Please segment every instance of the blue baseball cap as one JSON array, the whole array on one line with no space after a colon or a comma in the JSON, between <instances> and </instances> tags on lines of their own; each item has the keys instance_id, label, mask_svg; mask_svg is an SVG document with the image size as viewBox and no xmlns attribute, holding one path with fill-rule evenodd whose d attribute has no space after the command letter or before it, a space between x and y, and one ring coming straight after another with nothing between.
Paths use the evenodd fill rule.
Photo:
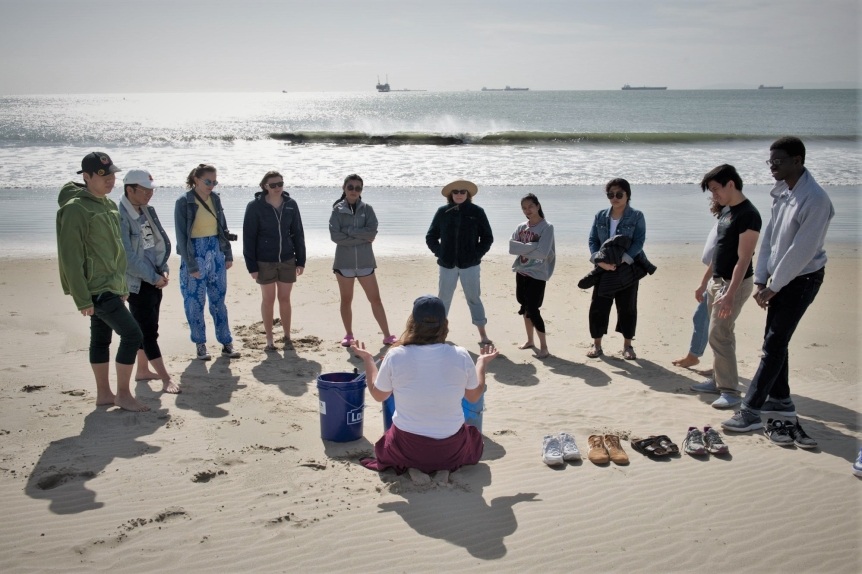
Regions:
<instances>
[{"instance_id":1,"label":"blue baseball cap","mask_svg":"<svg viewBox=\"0 0 862 574\"><path fill-rule=\"evenodd\" d=\"M444 303L440 298L430 295L422 295L414 301L412 315L415 322L420 325L433 326L439 326L446 317L446 312Z\"/></svg>"}]
</instances>

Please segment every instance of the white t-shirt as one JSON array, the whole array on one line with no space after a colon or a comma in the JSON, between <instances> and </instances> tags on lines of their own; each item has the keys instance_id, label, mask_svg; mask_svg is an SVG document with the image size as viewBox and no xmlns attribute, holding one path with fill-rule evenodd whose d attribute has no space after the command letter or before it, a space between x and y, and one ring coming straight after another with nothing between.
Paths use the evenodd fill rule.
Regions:
<instances>
[{"instance_id":1,"label":"white t-shirt","mask_svg":"<svg viewBox=\"0 0 862 574\"><path fill-rule=\"evenodd\" d=\"M609 237L614 237L621 218L619 219L615 219L611 218L610 221L610 232Z\"/></svg>"},{"instance_id":2,"label":"white t-shirt","mask_svg":"<svg viewBox=\"0 0 862 574\"><path fill-rule=\"evenodd\" d=\"M398 429L434 439L448 438L458 432L465 420L461 403L465 389L476 389L479 384L473 361L465 348L443 344L411 345L395 347L388 351L380 367L375 387L384 392L393 392L395 399L395 411L392 422Z\"/></svg>"}]
</instances>

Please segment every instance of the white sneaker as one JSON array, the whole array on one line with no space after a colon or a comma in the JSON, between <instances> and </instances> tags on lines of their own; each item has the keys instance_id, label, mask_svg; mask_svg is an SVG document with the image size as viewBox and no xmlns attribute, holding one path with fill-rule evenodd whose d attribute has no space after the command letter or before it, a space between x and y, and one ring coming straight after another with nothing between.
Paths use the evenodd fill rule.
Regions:
<instances>
[{"instance_id":1,"label":"white sneaker","mask_svg":"<svg viewBox=\"0 0 862 574\"><path fill-rule=\"evenodd\" d=\"M561 448L563 460L568 461L578 461L582 458L573 436L564 432L558 435L558 438L561 444Z\"/></svg>"},{"instance_id":2,"label":"white sneaker","mask_svg":"<svg viewBox=\"0 0 862 574\"><path fill-rule=\"evenodd\" d=\"M545 464L551 466L565 464L561 450L561 444L559 438L555 436L547 435L543 437L542 459Z\"/></svg>"}]
</instances>

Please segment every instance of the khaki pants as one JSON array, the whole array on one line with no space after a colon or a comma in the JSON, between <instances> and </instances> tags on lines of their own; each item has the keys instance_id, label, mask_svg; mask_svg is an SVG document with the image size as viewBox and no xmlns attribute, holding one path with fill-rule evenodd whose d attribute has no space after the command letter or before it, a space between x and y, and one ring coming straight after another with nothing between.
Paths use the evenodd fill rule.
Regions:
<instances>
[{"instance_id":1,"label":"khaki pants","mask_svg":"<svg viewBox=\"0 0 862 574\"><path fill-rule=\"evenodd\" d=\"M709 334L709 344L714 354L714 379L719 392L735 396L740 396L738 380L738 372L736 354L736 343L734 330L735 324L743 306L751 296L753 289L753 276L743 280L736 293L733 303L733 311L730 317L721 320L718 316L720 305L714 304L721 290L730 284L729 280L714 278L709 282L707 290L710 317Z\"/></svg>"}]
</instances>

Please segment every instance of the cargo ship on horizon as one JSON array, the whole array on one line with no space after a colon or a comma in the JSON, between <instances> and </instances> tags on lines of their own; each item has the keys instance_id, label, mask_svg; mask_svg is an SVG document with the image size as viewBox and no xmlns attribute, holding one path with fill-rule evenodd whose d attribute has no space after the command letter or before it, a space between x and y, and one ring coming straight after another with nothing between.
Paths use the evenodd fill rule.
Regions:
<instances>
[{"instance_id":1,"label":"cargo ship on horizon","mask_svg":"<svg viewBox=\"0 0 862 574\"><path fill-rule=\"evenodd\" d=\"M529 88L514 88L507 85L504 89L491 88L483 87L481 91L529 91Z\"/></svg>"},{"instance_id":2,"label":"cargo ship on horizon","mask_svg":"<svg viewBox=\"0 0 862 574\"><path fill-rule=\"evenodd\" d=\"M635 87L628 85L630 84L626 84L620 89L625 90L667 90L667 87L659 87L645 86Z\"/></svg>"}]
</instances>

